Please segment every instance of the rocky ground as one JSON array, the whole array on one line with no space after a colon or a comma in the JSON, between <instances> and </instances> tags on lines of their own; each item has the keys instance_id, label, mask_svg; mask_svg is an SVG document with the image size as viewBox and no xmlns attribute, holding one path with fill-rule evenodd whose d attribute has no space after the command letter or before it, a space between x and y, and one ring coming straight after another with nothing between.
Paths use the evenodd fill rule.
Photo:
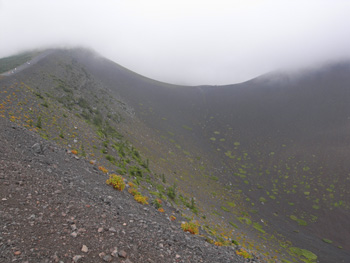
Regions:
<instances>
[{"instance_id":1,"label":"rocky ground","mask_svg":"<svg viewBox=\"0 0 350 263\"><path fill-rule=\"evenodd\" d=\"M192 235L183 231L180 226L182 219L174 208L166 207L166 213L160 213L154 207L137 203L127 191L120 192L105 184L106 177L85 159L80 159L66 150L44 140L36 134L14 124L4 118L0 118L0 262L144 262L262 262L256 257L249 260L235 254L237 247L219 247L208 243L199 235ZM177 218L174 222L168 219L172 214Z\"/></svg>"}]
</instances>

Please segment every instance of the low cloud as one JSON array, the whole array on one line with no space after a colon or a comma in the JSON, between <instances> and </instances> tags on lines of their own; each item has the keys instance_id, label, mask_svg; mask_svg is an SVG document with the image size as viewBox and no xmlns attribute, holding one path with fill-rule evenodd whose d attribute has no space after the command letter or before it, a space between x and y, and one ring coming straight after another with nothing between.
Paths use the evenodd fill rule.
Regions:
<instances>
[{"instance_id":1,"label":"low cloud","mask_svg":"<svg viewBox=\"0 0 350 263\"><path fill-rule=\"evenodd\" d=\"M27 1L19 0L0 0L0 22L2 26L0 33L0 56L3 57L27 49L61 46L85 46L93 49L112 60L136 72L151 78L171 83L192 85L207 84L230 84L244 81L269 71L281 68L307 66L337 59L348 59L350 55L350 2L345 0L329 0L289 1L283 0L219 1L186 1L182 0L172 1L149 0L117 1L62 0L58 1L36 0Z\"/></svg>"}]
</instances>

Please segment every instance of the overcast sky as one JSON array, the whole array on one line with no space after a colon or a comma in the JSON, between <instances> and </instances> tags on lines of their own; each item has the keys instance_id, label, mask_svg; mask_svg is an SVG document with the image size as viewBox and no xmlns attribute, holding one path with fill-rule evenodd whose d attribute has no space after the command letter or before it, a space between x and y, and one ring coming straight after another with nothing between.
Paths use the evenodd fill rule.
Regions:
<instances>
[{"instance_id":1,"label":"overcast sky","mask_svg":"<svg viewBox=\"0 0 350 263\"><path fill-rule=\"evenodd\" d=\"M48 46L83 46L88 47L131 70L151 78L171 83L192 85L205 84L230 84L244 81L269 71L282 68L302 66L350 57L350 0L211 0L127 0L123 1L111 0L0 0L0 57L4 57L25 49L41 48Z\"/></svg>"}]
</instances>

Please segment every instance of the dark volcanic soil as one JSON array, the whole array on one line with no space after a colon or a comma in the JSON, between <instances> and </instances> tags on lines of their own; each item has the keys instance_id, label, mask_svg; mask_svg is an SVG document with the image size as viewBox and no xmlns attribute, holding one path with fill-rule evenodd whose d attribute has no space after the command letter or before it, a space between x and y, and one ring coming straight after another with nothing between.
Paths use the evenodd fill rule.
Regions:
<instances>
[{"instance_id":1,"label":"dark volcanic soil","mask_svg":"<svg viewBox=\"0 0 350 263\"><path fill-rule=\"evenodd\" d=\"M172 210L167 207L168 215L162 214L150 206L143 206L135 202L127 191L119 192L105 184L106 177L84 159L79 159L65 150L45 141L34 133L15 125L4 118L0 118L0 258L0 262L193 262L244 262L244 259L236 255L233 247L217 247L205 242L202 237L183 232L180 227L180 216L175 213L177 220L172 223L168 218ZM257 257L249 262L259 262Z\"/></svg>"}]
</instances>

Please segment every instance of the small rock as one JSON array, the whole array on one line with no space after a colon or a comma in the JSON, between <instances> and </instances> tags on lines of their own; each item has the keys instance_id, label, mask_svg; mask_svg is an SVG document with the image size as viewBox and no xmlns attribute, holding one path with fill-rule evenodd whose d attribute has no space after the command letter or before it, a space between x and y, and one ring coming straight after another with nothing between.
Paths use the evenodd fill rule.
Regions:
<instances>
[{"instance_id":1,"label":"small rock","mask_svg":"<svg viewBox=\"0 0 350 263\"><path fill-rule=\"evenodd\" d=\"M42 147L39 143L35 143L31 148L34 153L38 154L42 154Z\"/></svg>"},{"instance_id":2,"label":"small rock","mask_svg":"<svg viewBox=\"0 0 350 263\"><path fill-rule=\"evenodd\" d=\"M181 258L181 256L177 254L176 254L175 258L177 259Z\"/></svg>"},{"instance_id":3,"label":"small rock","mask_svg":"<svg viewBox=\"0 0 350 263\"><path fill-rule=\"evenodd\" d=\"M20 255L21 253L21 251L15 251L14 254L16 256Z\"/></svg>"},{"instance_id":4,"label":"small rock","mask_svg":"<svg viewBox=\"0 0 350 263\"><path fill-rule=\"evenodd\" d=\"M73 261L75 262L79 262L82 258L82 256L80 255L76 255L73 257Z\"/></svg>"},{"instance_id":5,"label":"small rock","mask_svg":"<svg viewBox=\"0 0 350 263\"><path fill-rule=\"evenodd\" d=\"M59 258L57 254L57 253L56 251L53 257L54 262L59 262Z\"/></svg>"},{"instance_id":6,"label":"small rock","mask_svg":"<svg viewBox=\"0 0 350 263\"><path fill-rule=\"evenodd\" d=\"M106 262L111 262L112 261L112 257L109 255L107 255L103 257L103 260Z\"/></svg>"},{"instance_id":7,"label":"small rock","mask_svg":"<svg viewBox=\"0 0 350 263\"><path fill-rule=\"evenodd\" d=\"M75 224L72 224L71 227L72 231L78 230L77 229L77 228Z\"/></svg>"},{"instance_id":8,"label":"small rock","mask_svg":"<svg viewBox=\"0 0 350 263\"><path fill-rule=\"evenodd\" d=\"M99 253L99 257L102 259L106 254L104 252L100 252L102 253Z\"/></svg>"},{"instance_id":9,"label":"small rock","mask_svg":"<svg viewBox=\"0 0 350 263\"><path fill-rule=\"evenodd\" d=\"M85 245L83 245L81 251L85 253L89 252L88 251L88 247Z\"/></svg>"},{"instance_id":10,"label":"small rock","mask_svg":"<svg viewBox=\"0 0 350 263\"><path fill-rule=\"evenodd\" d=\"M71 236L75 238L77 237L77 233L76 232L72 232L74 233L71 233Z\"/></svg>"},{"instance_id":11,"label":"small rock","mask_svg":"<svg viewBox=\"0 0 350 263\"><path fill-rule=\"evenodd\" d=\"M98 233L102 233L103 232L103 228L101 227L99 228L98 229Z\"/></svg>"},{"instance_id":12,"label":"small rock","mask_svg":"<svg viewBox=\"0 0 350 263\"><path fill-rule=\"evenodd\" d=\"M115 228L113 227L112 227L108 229L110 230L108 231L113 232L117 232Z\"/></svg>"},{"instance_id":13,"label":"small rock","mask_svg":"<svg viewBox=\"0 0 350 263\"><path fill-rule=\"evenodd\" d=\"M67 218L67 222L70 224L74 224L74 217L72 217L68 219Z\"/></svg>"},{"instance_id":14,"label":"small rock","mask_svg":"<svg viewBox=\"0 0 350 263\"><path fill-rule=\"evenodd\" d=\"M127 256L127 253L124 251L122 250L118 252L118 256L124 258L128 257Z\"/></svg>"},{"instance_id":15,"label":"small rock","mask_svg":"<svg viewBox=\"0 0 350 263\"><path fill-rule=\"evenodd\" d=\"M35 215L33 213L28 219L28 220L35 219Z\"/></svg>"},{"instance_id":16,"label":"small rock","mask_svg":"<svg viewBox=\"0 0 350 263\"><path fill-rule=\"evenodd\" d=\"M115 249L111 252L111 254L113 257L117 257L118 256L118 252L117 248L113 248Z\"/></svg>"}]
</instances>

